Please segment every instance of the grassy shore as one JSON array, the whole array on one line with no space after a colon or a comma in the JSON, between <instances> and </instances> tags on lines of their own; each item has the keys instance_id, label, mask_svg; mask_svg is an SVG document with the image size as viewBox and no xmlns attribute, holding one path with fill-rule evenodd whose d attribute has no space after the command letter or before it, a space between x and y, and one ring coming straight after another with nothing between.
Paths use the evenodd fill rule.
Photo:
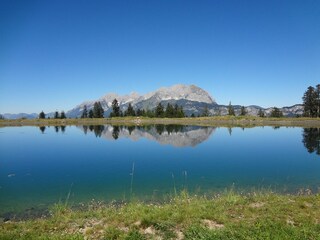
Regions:
<instances>
[{"instance_id":1,"label":"grassy shore","mask_svg":"<svg viewBox=\"0 0 320 240\"><path fill-rule=\"evenodd\" d=\"M135 201L125 204L103 204L96 202L81 208L73 208L63 204L57 204L51 207L49 217L26 220L0 222L0 239L265 239L320 239L320 195L283 195L267 192L244 194L236 193L232 190L209 198L204 196L190 196L185 192L165 203L159 204L151 204Z\"/></svg>"},{"instance_id":2,"label":"grassy shore","mask_svg":"<svg viewBox=\"0 0 320 240\"><path fill-rule=\"evenodd\" d=\"M248 116L219 116L215 117L186 118L157 118L135 117L112 118L94 119L28 119L6 120L0 120L0 127L13 126L37 126L72 125L99 125L103 124L124 125L135 125L158 124L172 124L187 125L210 126L222 126L231 127L236 126L243 127L266 126L280 126L313 127L320 127L320 118L264 118Z\"/></svg>"}]
</instances>

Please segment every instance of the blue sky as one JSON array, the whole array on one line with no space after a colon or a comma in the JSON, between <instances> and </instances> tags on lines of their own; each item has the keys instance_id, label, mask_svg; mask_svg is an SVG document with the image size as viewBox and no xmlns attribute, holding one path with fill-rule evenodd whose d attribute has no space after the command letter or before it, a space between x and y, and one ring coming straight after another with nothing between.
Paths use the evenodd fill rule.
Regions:
<instances>
[{"instance_id":1,"label":"blue sky","mask_svg":"<svg viewBox=\"0 0 320 240\"><path fill-rule=\"evenodd\" d=\"M44 112L67 110L84 101L96 99L109 92L124 94L134 91L143 94L163 86L169 86L179 83L194 84L205 89L216 99L217 103L222 104L258 105L265 107L276 106L285 106L301 103L301 97L308 86L320 83L320 0L285 1L205 0L196 1L160 0L68 1L31 1L1 0L0 7L0 112Z\"/></svg>"}]
</instances>

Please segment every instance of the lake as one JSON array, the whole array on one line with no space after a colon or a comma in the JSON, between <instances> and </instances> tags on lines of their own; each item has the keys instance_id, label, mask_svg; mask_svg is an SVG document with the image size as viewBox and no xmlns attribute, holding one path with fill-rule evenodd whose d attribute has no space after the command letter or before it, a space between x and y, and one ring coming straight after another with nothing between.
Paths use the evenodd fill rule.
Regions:
<instances>
[{"instance_id":1,"label":"lake","mask_svg":"<svg viewBox=\"0 0 320 240\"><path fill-rule=\"evenodd\" d=\"M93 200L110 201L125 201L135 198L148 201L161 201L184 189L193 194L210 194L232 188L242 191L251 191L266 189L282 193L297 193L303 189L310 189L313 193L319 192L320 182L320 129L316 128L280 127L230 128L168 125L138 126L104 126L33 127L6 127L0 129L0 214L37 208L44 208L51 204L61 201L76 204L89 202Z\"/></svg>"}]
</instances>

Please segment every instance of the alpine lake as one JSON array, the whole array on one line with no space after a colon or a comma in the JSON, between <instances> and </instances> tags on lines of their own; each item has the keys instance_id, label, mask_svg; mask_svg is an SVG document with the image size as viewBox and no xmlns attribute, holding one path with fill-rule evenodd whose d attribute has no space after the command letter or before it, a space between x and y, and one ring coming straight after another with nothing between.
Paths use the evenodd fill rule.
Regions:
<instances>
[{"instance_id":1,"label":"alpine lake","mask_svg":"<svg viewBox=\"0 0 320 240\"><path fill-rule=\"evenodd\" d=\"M107 202L114 201L122 202L137 199L143 201L163 201L186 189L190 194L209 195L233 188L241 192L257 191L265 189L276 192L297 194L301 192L320 193L320 128L272 127L236 128L173 125L122 126L100 125L91 126L6 127L0 128L0 217L46 209L51 205L59 202L75 205L79 205L97 201Z\"/></svg>"}]
</instances>

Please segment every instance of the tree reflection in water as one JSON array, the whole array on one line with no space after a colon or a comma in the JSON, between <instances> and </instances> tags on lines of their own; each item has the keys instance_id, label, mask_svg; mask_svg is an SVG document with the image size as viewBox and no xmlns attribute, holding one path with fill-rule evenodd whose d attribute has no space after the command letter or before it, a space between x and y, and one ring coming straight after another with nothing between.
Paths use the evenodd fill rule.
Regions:
<instances>
[{"instance_id":1,"label":"tree reflection in water","mask_svg":"<svg viewBox=\"0 0 320 240\"><path fill-rule=\"evenodd\" d=\"M311 153L315 152L318 155L320 155L320 128L305 128L304 127L302 137L303 135L303 139L302 141L308 152Z\"/></svg>"}]
</instances>

